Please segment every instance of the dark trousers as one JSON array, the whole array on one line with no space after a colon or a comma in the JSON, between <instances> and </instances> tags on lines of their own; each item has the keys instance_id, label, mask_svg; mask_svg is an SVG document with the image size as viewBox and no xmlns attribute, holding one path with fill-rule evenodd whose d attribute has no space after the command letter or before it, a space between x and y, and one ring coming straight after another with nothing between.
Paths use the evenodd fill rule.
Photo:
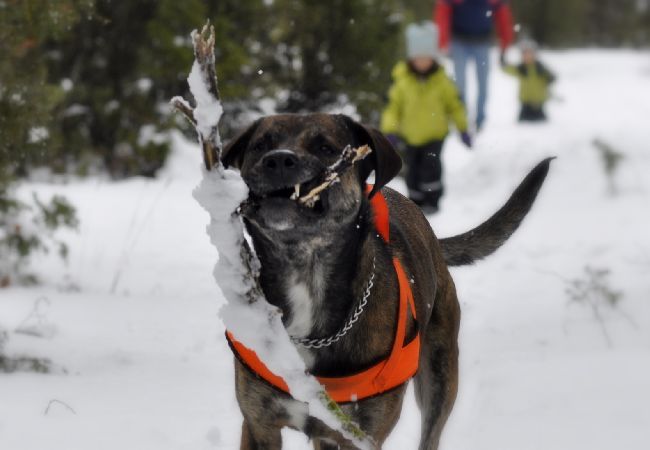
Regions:
<instances>
[{"instance_id":1,"label":"dark trousers","mask_svg":"<svg viewBox=\"0 0 650 450\"><path fill-rule=\"evenodd\" d=\"M519 121L544 121L547 119L542 105L534 105L522 103L520 112L519 117Z\"/></svg>"},{"instance_id":2,"label":"dark trousers","mask_svg":"<svg viewBox=\"0 0 650 450\"><path fill-rule=\"evenodd\" d=\"M406 159L407 169L406 182L408 189L410 199L420 206L426 206L438 208L438 203L444 192L444 187L442 183L442 172L441 153L444 140L430 142L422 146L406 146Z\"/></svg>"}]
</instances>

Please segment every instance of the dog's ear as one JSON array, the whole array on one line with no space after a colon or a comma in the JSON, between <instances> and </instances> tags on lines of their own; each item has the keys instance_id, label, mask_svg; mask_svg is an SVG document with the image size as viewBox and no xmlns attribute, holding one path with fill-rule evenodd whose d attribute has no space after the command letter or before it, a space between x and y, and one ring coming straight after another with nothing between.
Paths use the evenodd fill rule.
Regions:
<instances>
[{"instance_id":1,"label":"dog's ear","mask_svg":"<svg viewBox=\"0 0 650 450\"><path fill-rule=\"evenodd\" d=\"M247 128L230 140L223 150L221 158L221 161L225 168L232 166L238 169L241 167L243 160L244 152L248 146L253 135L262 120L258 119Z\"/></svg>"},{"instance_id":2,"label":"dog's ear","mask_svg":"<svg viewBox=\"0 0 650 450\"><path fill-rule=\"evenodd\" d=\"M365 181L372 172L375 171L375 179L374 186L369 195L370 198L400 172L402 165L402 161L399 155L395 149L385 136L378 130L372 127L362 125L348 117L343 115L341 116L350 130L354 133L357 145L367 145L373 150L367 157L358 163L360 172L361 180Z\"/></svg>"}]
</instances>

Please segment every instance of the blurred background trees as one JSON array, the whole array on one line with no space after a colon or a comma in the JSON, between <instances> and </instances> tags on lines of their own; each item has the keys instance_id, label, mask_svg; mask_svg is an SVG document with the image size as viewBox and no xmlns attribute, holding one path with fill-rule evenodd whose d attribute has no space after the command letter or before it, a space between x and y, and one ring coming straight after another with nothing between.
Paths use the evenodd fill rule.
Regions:
<instances>
[{"instance_id":1,"label":"blurred background trees","mask_svg":"<svg viewBox=\"0 0 650 450\"><path fill-rule=\"evenodd\" d=\"M185 79L193 57L188 32L210 18L216 27L218 38L218 69L228 122L224 124L225 134L255 113L271 110L284 111L326 110L352 104L363 120L374 122L383 103L393 64L403 55L402 29L408 22L430 18L434 2L430 0L205 0L141 0L137 2L106 0L0 0L0 197L10 177L27 175L32 168L45 166L55 173L106 173L116 179L135 175L154 176L169 152L169 129L185 126L181 118L175 116L167 102L173 95L188 94ZM650 0L511 0L521 30L547 46L645 46L650 42Z\"/></svg>"},{"instance_id":2,"label":"blurred background trees","mask_svg":"<svg viewBox=\"0 0 650 450\"><path fill-rule=\"evenodd\" d=\"M226 137L254 116L271 112L329 111L340 110L358 114L362 120L376 124L390 82L392 66L403 56L403 29L409 22L430 19L435 0L144 0L134 1L102 0L0 0L0 286L15 278L32 253L52 248L64 256L67 247L53 238L53 228L76 226L75 209L60 197L49 200L16 198L14 182L39 170L39 174L98 174L116 179L134 176L154 177L170 151L171 131L179 128L193 132L167 103L174 94L188 96L186 78L193 58L189 32L209 18L217 30L217 67L226 113L221 127ZM531 36L544 46L558 48L577 46L641 47L650 44L650 0L510 0L522 34Z\"/></svg>"},{"instance_id":3,"label":"blurred background trees","mask_svg":"<svg viewBox=\"0 0 650 450\"><path fill-rule=\"evenodd\" d=\"M587 46L611 47L620 46L647 46L650 41L650 0L511 0L513 10L518 21L522 26L523 31L543 45L554 47Z\"/></svg>"}]
</instances>

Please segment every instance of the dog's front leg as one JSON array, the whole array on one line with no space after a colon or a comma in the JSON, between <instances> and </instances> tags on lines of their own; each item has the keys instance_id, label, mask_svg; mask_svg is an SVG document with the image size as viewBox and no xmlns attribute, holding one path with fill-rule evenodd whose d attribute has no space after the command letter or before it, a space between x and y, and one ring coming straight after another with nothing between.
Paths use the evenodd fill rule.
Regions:
<instances>
[{"instance_id":1,"label":"dog's front leg","mask_svg":"<svg viewBox=\"0 0 650 450\"><path fill-rule=\"evenodd\" d=\"M347 443L338 444L335 442L328 439L318 439L313 441L314 450L357 450L357 447L351 444Z\"/></svg>"},{"instance_id":2,"label":"dog's front leg","mask_svg":"<svg viewBox=\"0 0 650 450\"><path fill-rule=\"evenodd\" d=\"M338 449L343 450L356 450L357 448L338 431L332 429L319 420L308 416L306 405L292 400L281 400L278 402L286 405L286 409L279 414L272 408L268 410L259 410L260 414L255 420L243 420L240 450L281 450L282 446L281 427L288 427L304 433L314 444L315 449L320 450Z\"/></svg>"},{"instance_id":3,"label":"dog's front leg","mask_svg":"<svg viewBox=\"0 0 650 450\"><path fill-rule=\"evenodd\" d=\"M261 427L264 429L254 429L247 420L244 420L242 426L242 432L241 437L240 450L282 450L282 441L280 429L270 429L266 427Z\"/></svg>"},{"instance_id":4,"label":"dog's front leg","mask_svg":"<svg viewBox=\"0 0 650 450\"><path fill-rule=\"evenodd\" d=\"M235 360L236 375L235 380L237 399L244 418L244 422L242 427L241 450L281 450L282 446L281 428L288 427L304 433L311 441L322 439L338 444L336 448L355 449L340 432L332 429L316 418L309 416L309 411L306 404L296 401L287 395L280 392L260 380L239 362Z\"/></svg>"}]
</instances>

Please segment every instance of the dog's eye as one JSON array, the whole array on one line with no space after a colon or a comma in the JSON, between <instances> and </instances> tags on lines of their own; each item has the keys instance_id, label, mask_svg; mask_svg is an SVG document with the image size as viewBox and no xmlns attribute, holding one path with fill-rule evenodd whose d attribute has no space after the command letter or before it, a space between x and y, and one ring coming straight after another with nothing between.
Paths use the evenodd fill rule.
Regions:
<instances>
[{"instance_id":1,"label":"dog's eye","mask_svg":"<svg viewBox=\"0 0 650 450\"><path fill-rule=\"evenodd\" d=\"M337 150L335 148L328 144L321 144L319 150L323 153L332 156L337 154Z\"/></svg>"}]
</instances>

